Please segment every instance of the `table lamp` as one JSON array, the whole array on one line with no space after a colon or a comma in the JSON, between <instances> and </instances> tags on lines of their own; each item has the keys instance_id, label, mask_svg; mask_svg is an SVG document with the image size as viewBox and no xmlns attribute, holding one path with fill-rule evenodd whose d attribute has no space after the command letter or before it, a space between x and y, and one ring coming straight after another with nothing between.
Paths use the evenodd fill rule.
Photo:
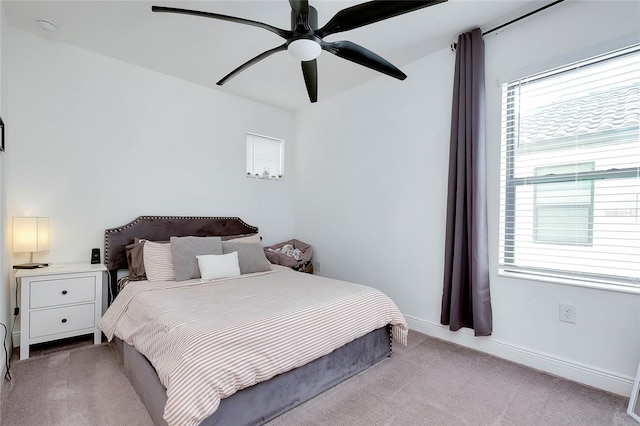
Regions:
<instances>
[{"instance_id":1,"label":"table lamp","mask_svg":"<svg viewBox=\"0 0 640 426\"><path fill-rule=\"evenodd\" d=\"M30 252L30 259L29 263L14 265L13 269L32 269L44 267L49 265L49 263L33 263L33 253L45 251L49 250L49 218L45 217L13 217L13 250L15 253Z\"/></svg>"}]
</instances>

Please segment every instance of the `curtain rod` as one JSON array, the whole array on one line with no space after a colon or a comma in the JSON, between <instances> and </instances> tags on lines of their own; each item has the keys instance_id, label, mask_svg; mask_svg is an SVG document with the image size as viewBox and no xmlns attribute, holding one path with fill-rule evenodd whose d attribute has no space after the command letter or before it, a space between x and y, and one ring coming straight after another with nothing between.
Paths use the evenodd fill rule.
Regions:
<instances>
[{"instance_id":1,"label":"curtain rod","mask_svg":"<svg viewBox=\"0 0 640 426\"><path fill-rule=\"evenodd\" d=\"M521 16L503 24L482 33L483 36L492 32L496 31L530 16L546 9L560 3L565 0L557 0L555 1L535 10L525 14ZM456 49L457 43L453 42L451 45L451 50L453 51Z\"/></svg>"}]
</instances>

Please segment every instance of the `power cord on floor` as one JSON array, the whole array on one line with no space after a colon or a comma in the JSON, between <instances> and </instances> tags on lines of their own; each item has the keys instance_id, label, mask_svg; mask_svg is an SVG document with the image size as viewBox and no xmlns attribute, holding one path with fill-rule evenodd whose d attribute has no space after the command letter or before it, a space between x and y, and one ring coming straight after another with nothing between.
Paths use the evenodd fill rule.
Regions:
<instances>
[{"instance_id":1,"label":"power cord on floor","mask_svg":"<svg viewBox=\"0 0 640 426\"><path fill-rule=\"evenodd\" d=\"M3 341L3 345L5 353L5 364L6 368L5 377L6 380L10 381L12 378L10 374L10 368L11 354L7 349L6 341L7 339L8 331L7 327L4 323L0 323L4 329L5 333L5 335ZM15 324L15 319L14 322Z\"/></svg>"},{"instance_id":2,"label":"power cord on floor","mask_svg":"<svg viewBox=\"0 0 640 426\"><path fill-rule=\"evenodd\" d=\"M4 328L5 332L5 340L4 338L3 343L5 354L5 364L6 368L5 379L9 381L12 379L10 373L11 363L11 359L13 354L14 346L13 337L13 333L18 315L19 315L18 296L18 279L16 276L15 281L15 305L13 313L13 319L10 332L7 328L5 324L0 323ZM8 350L6 345L7 337L9 337L10 345L10 350Z\"/></svg>"}]
</instances>

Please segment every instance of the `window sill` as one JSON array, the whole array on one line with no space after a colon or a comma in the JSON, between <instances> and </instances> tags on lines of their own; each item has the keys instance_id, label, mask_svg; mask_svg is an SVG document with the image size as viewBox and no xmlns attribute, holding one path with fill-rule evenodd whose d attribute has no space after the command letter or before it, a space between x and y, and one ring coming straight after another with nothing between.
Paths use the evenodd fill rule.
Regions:
<instances>
[{"instance_id":1,"label":"window sill","mask_svg":"<svg viewBox=\"0 0 640 426\"><path fill-rule=\"evenodd\" d=\"M499 268L498 272L498 276L533 281L537 281L555 284L595 289L599 290L633 294L640 295L640 286L635 286L631 284L620 284L604 282L600 282L592 280L585 280L539 275L523 272L512 271Z\"/></svg>"},{"instance_id":2,"label":"window sill","mask_svg":"<svg viewBox=\"0 0 640 426\"><path fill-rule=\"evenodd\" d=\"M248 175L245 177L252 179L267 180L278 181L282 181L283 179L283 177L270 177L254 176Z\"/></svg>"}]
</instances>

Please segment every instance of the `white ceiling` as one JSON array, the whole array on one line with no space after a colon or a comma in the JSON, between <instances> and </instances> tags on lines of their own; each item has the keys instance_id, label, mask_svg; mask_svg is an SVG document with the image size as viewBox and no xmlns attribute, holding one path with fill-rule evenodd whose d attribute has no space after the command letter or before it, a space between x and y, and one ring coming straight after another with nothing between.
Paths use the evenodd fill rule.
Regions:
<instances>
[{"instance_id":1,"label":"white ceiling","mask_svg":"<svg viewBox=\"0 0 640 426\"><path fill-rule=\"evenodd\" d=\"M279 52L245 70L221 87L214 84L238 66L262 52L282 44L283 40L275 34L260 28L224 21L185 15L151 12L151 5L158 5L205 11L251 19L290 30L290 6L287 0L236 1L151 1L143 0L121 1L56 1L4 0L3 4L9 25L28 31L205 86L294 111L304 107L309 103L299 62L285 52ZM405 65L450 45L460 33L479 27L486 31L515 17L548 4L550 0L450 0L443 3L353 30L328 36L327 41L350 40L377 53L401 69ZM373 78L391 78L324 52L318 59L318 102L361 84ZM363 1L310 0L310 4L318 10L318 21L320 28L338 11ZM59 28L55 33L45 32L35 23L38 18L58 23Z\"/></svg>"}]
</instances>

